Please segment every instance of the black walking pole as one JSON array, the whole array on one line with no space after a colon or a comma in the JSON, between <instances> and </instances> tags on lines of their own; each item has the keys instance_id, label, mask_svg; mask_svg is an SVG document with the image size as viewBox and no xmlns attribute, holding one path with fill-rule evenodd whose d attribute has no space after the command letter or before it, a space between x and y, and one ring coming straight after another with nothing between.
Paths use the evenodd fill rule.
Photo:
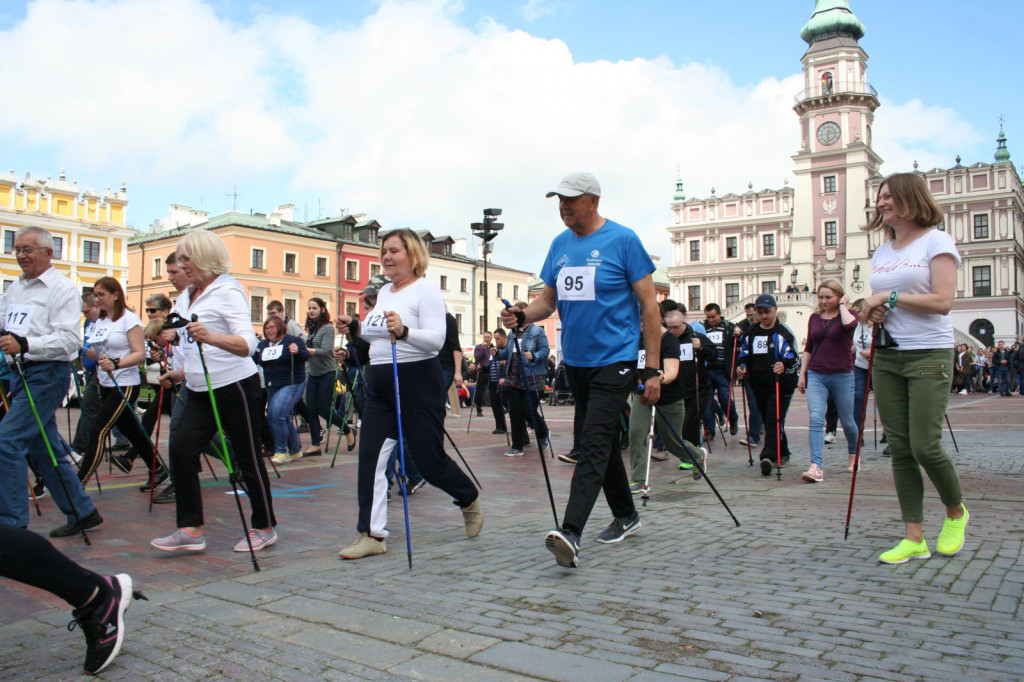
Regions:
<instances>
[{"instance_id":1,"label":"black walking pole","mask_svg":"<svg viewBox=\"0 0 1024 682\"><path fill-rule=\"evenodd\" d=\"M92 544L82 524L79 513L75 507L73 500L59 472L59 467L51 444L31 393L21 362L17 357L12 355L12 359L17 372L21 380L35 421L58 479L70 506L77 525L86 545Z\"/></svg>"},{"instance_id":2,"label":"black walking pole","mask_svg":"<svg viewBox=\"0 0 1024 682\"><path fill-rule=\"evenodd\" d=\"M526 393L527 410L530 416L538 446L545 482L556 527L561 527L558 518L553 496L553 493L540 436L537 429L536 419L530 399L530 389L526 379L525 370L525 361L516 332L518 328L525 324L525 314L517 309L514 313L517 323L517 329L512 330L513 345L514 351L518 359L520 373ZM512 309L511 303L505 299L500 299L507 309ZM515 428L510 422L509 428ZM550 431L547 437L550 443Z\"/></svg>"},{"instance_id":3,"label":"black walking pole","mask_svg":"<svg viewBox=\"0 0 1024 682\"><path fill-rule=\"evenodd\" d=\"M944 415L948 430L956 450L957 454L959 454L959 450L956 439L949 420L948 414L944 414Z\"/></svg>"},{"instance_id":4,"label":"black walking pole","mask_svg":"<svg viewBox=\"0 0 1024 682\"><path fill-rule=\"evenodd\" d=\"M473 479L479 489L482 490L482 485L481 485L456 444L447 430L443 428L445 434L449 442L455 450L469 474Z\"/></svg>"},{"instance_id":5,"label":"black walking pole","mask_svg":"<svg viewBox=\"0 0 1024 682\"><path fill-rule=\"evenodd\" d=\"M656 405L652 405L652 409L662 418L662 420L668 427L673 436L678 440L694 465L707 483L723 506L732 518L738 528L740 523L708 476L706 470L686 445L685 442L677 430Z\"/></svg>"},{"instance_id":6,"label":"black walking pole","mask_svg":"<svg viewBox=\"0 0 1024 682\"><path fill-rule=\"evenodd\" d=\"M650 466L654 438L656 413L652 404L651 409L651 415L649 428L649 432L647 438L647 451L642 496L642 505L647 508L647 503L650 496L649 480ZM642 390L638 390L638 395L642 395Z\"/></svg>"},{"instance_id":7,"label":"black walking pole","mask_svg":"<svg viewBox=\"0 0 1024 682\"><path fill-rule=\"evenodd\" d=\"M241 504L237 483L236 472L232 463L221 421L211 380L206 363L202 343L195 340L197 346L211 405L221 444L223 460L228 472L240 518L243 526L243 530L249 549L254 571L259 572L260 570L254 551L248 527ZM191 318L192 322L198 321L198 315L192 314Z\"/></svg>"},{"instance_id":8,"label":"black walking pole","mask_svg":"<svg viewBox=\"0 0 1024 682\"><path fill-rule=\"evenodd\" d=\"M392 332L391 343L396 411L397 431L401 470L401 488L403 496L403 505L406 534L407 554L409 570L412 569L411 533L408 506L408 479L406 466L400 396L396 342L396 337Z\"/></svg>"}]
</instances>

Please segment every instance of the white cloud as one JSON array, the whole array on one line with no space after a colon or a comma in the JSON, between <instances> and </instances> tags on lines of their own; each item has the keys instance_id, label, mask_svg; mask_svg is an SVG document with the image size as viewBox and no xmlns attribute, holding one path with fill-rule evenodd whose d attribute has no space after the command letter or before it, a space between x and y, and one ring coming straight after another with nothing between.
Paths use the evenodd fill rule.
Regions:
<instances>
[{"instance_id":1,"label":"white cloud","mask_svg":"<svg viewBox=\"0 0 1024 682\"><path fill-rule=\"evenodd\" d=\"M538 271L547 242L560 228L554 203L543 195L566 172L585 169L596 173L605 188L602 213L636 229L653 252L668 256L667 226L678 162L688 195L705 197L713 185L719 193L779 186L793 174L790 157L800 143L791 97L803 83L798 75L741 87L711 63L674 64L666 59L579 63L562 41L541 39L491 22L469 29L456 20L462 4L437 0L415 1L384 0L363 23L353 26L324 25L266 10L245 27L229 23L199 0L168 3L155 0L39 0L30 6L27 20L0 33L0 41L19 67L7 71L5 106L0 111L0 148L6 139L60 150L61 165L124 174L130 188L165 189L161 206L131 207L133 222L145 226L171 203L186 203L195 194L219 197L234 184L259 211L277 204L321 201L331 215L342 207L371 214L387 227L406 226L461 237L486 207L503 207L506 229L496 243L496 262ZM890 162L941 146L974 134L952 111L912 103L886 106L875 135ZM541 13L557 6L552 2L528 2L523 9Z\"/></svg>"},{"instance_id":2,"label":"white cloud","mask_svg":"<svg viewBox=\"0 0 1024 682\"><path fill-rule=\"evenodd\" d=\"M876 149L884 160L883 173L888 174L894 172L912 170L914 161L918 162L920 170L929 170L936 167L947 168L955 165L956 152L978 147L985 137L951 108L925 105L920 99L912 99L903 103L895 103L883 97L876 113L876 123L873 136ZM963 158L964 165L979 161L992 162L992 158L978 159Z\"/></svg>"},{"instance_id":3,"label":"white cloud","mask_svg":"<svg viewBox=\"0 0 1024 682\"><path fill-rule=\"evenodd\" d=\"M561 3L554 0L528 0L525 4L521 5L519 9L522 16L528 21L532 22L539 18L555 13L559 8Z\"/></svg>"}]
</instances>

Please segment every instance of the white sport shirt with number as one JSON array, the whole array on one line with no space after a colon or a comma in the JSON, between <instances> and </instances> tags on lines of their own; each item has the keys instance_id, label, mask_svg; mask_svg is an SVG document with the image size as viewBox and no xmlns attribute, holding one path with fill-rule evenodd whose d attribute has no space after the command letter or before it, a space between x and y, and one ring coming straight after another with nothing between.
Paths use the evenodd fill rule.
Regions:
<instances>
[{"instance_id":1,"label":"white sport shirt with number","mask_svg":"<svg viewBox=\"0 0 1024 682\"><path fill-rule=\"evenodd\" d=\"M8 291L0 298L0 325L6 330L26 338L30 349L24 356L25 361L73 361L77 356L80 345L79 326L81 315L81 296L71 281L52 266L38 277L27 280L24 274L9 285Z\"/></svg>"}]
</instances>

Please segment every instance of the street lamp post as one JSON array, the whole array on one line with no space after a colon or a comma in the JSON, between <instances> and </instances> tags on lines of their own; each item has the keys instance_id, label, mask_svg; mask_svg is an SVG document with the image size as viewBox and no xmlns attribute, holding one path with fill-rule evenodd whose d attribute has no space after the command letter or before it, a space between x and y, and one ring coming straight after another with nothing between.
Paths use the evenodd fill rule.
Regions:
<instances>
[{"instance_id":1,"label":"street lamp post","mask_svg":"<svg viewBox=\"0 0 1024 682\"><path fill-rule=\"evenodd\" d=\"M480 238L483 242L484 280L483 308L484 328L478 332L485 332L489 323L488 310L488 303L489 293L487 271L487 256L493 249L491 242L503 228L505 224L495 222L502 213L502 208L489 208L483 210L483 223L471 223L471 229L474 235Z\"/></svg>"}]
</instances>

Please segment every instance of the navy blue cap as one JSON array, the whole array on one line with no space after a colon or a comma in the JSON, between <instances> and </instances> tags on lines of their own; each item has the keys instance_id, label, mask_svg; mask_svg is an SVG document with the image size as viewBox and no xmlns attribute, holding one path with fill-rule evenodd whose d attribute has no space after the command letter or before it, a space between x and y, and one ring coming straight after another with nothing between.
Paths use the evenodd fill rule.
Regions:
<instances>
[{"instance_id":1,"label":"navy blue cap","mask_svg":"<svg viewBox=\"0 0 1024 682\"><path fill-rule=\"evenodd\" d=\"M762 294L755 300L755 308L768 308L777 307L777 303L775 298L769 294Z\"/></svg>"}]
</instances>

